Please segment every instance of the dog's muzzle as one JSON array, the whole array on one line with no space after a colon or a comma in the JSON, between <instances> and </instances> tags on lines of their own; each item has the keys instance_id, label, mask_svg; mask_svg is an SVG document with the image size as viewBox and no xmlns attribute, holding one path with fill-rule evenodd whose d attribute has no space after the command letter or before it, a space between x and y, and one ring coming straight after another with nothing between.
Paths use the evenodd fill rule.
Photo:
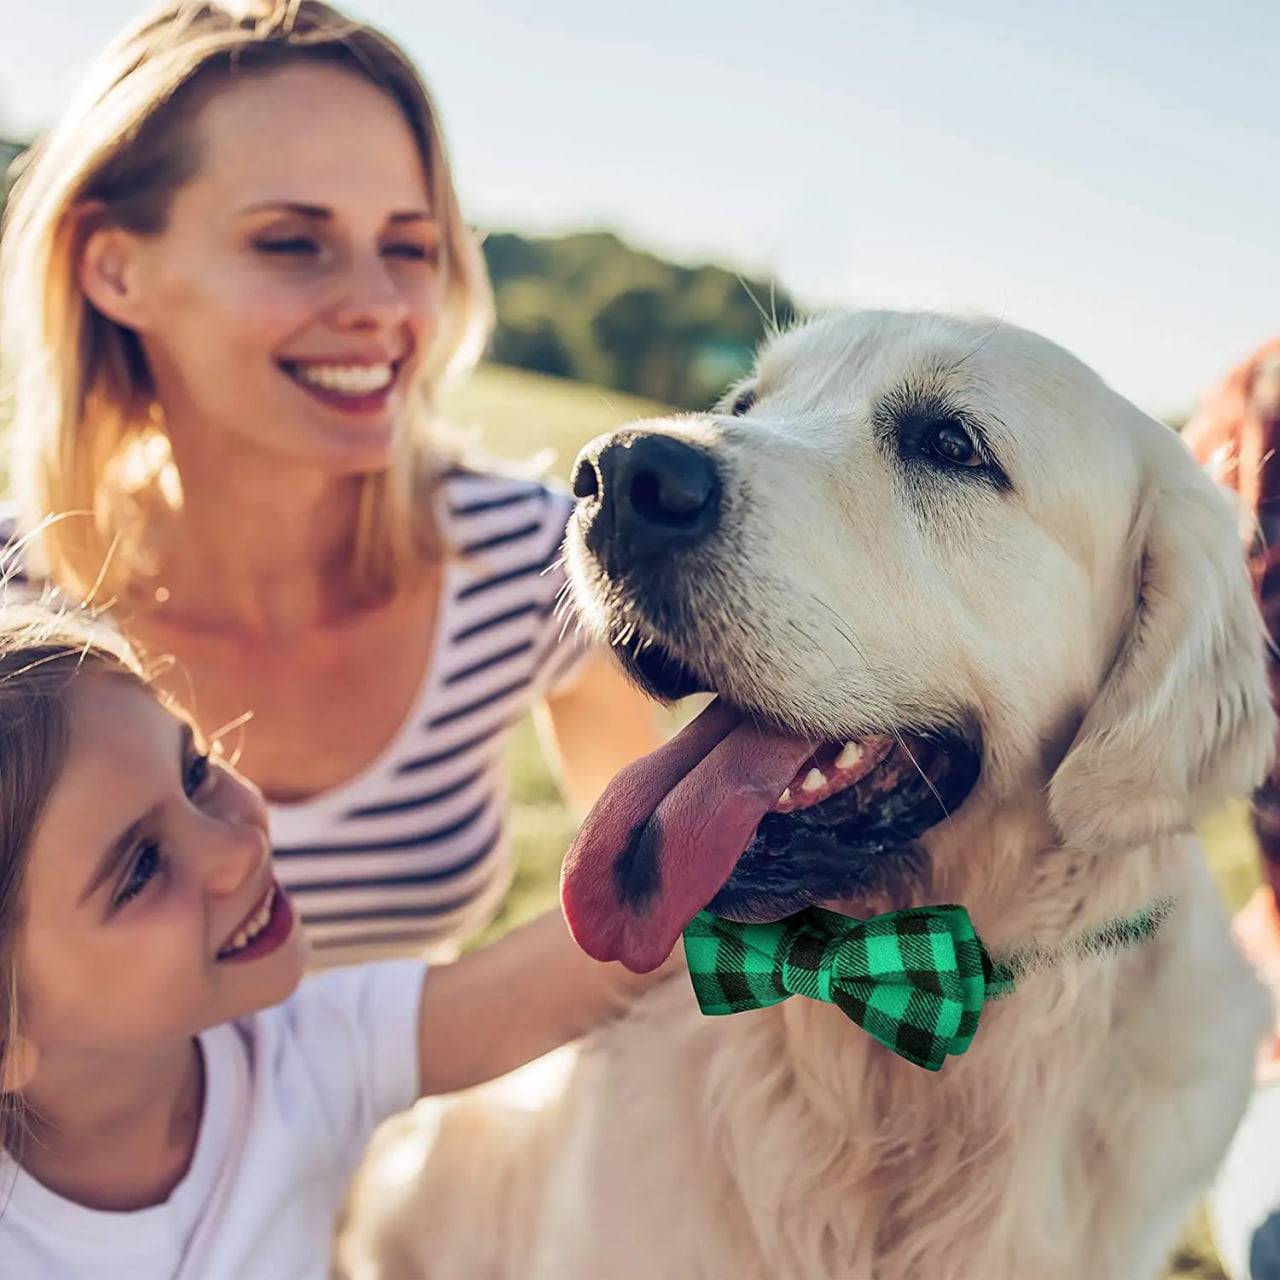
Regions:
<instances>
[{"instance_id":1,"label":"dog's muzzle","mask_svg":"<svg viewBox=\"0 0 1280 1280\"><path fill-rule=\"evenodd\" d=\"M674 554L696 548L711 536L719 524L723 488L714 459L704 450L673 436L647 432L618 432L586 447L576 460L572 490L578 499L585 546L611 578L618 579L637 569L650 569Z\"/></svg>"}]
</instances>

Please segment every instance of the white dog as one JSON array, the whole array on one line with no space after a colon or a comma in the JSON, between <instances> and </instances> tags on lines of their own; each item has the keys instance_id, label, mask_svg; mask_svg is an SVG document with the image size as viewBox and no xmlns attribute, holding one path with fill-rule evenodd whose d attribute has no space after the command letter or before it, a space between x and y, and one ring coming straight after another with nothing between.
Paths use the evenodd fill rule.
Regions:
<instances>
[{"instance_id":1,"label":"white dog","mask_svg":"<svg viewBox=\"0 0 1280 1280\"><path fill-rule=\"evenodd\" d=\"M507 1109L482 1092L406 1119L384 1143L358 1195L343 1258L353 1276L523 1280L817 1280L821 1277L1154 1277L1224 1151L1245 1103L1266 1003L1236 954L1191 826L1200 813L1261 780L1274 740L1261 633L1230 508L1172 432L1135 409L1054 344L1006 325L927 315L870 313L822 319L770 342L752 379L717 412L639 423L593 443L579 459L568 554L582 617L660 697L711 688L720 698L673 743L621 773L587 821L566 865L564 900L577 938L592 954L653 968L701 906L738 919L775 920L816 902L860 918L909 904L962 903L991 952L1032 944L1051 957L984 1013L970 1051L931 1073L895 1056L833 1006L801 997L728 1017L704 1018L681 976L585 1045L559 1095L538 1110ZM1069 940L1170 898L1176 905L1152 938L1135 947L1080 951Z\"/></svg>"}]
</instances>

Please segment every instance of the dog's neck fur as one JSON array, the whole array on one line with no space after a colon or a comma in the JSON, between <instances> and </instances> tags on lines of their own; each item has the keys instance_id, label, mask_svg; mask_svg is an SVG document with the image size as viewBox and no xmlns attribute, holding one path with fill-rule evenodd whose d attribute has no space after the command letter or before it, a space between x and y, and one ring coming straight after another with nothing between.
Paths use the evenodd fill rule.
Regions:
<instances>
[{"instance_id":1,"label":"dog's neck fur","mask_svg":"<svg viewBox=\"0 0 1280 1280\"><path fill-rule=\"evenodd\" d=\"M1091 1125L1099 1093L1157 1064L1141 1062L1141 1041L1121 1026L1135 1002L1135 989L1158 983L1156 963L1143 950L1071 960L1028 978L1010 1000L987 1007L972 1049L937 1073L925 1072L882 1049L832 1007L798 999L720 1027L708 1066L704 1102L725 1122L712 1128L727 1176L758 1238L786 1251L763 1261L771 1275L1067 1274L1084 1254L1097 1186L1115 1186L1102 1167L1132 1135ZM928 900L965 904L988 946L1031 941L1051 944L1188 887L1193 855L1186 840L1169 841L1123 855L1059 849L1046 817L973 799L974 806L928 838L932 869ZM990 1186L966 1183L966 1167L980 1155ZM1081 1066L1073 1076L1048 1069L1064 1051ZM1062 1150L1063 1115L1074 1117L1068 1150ZM977 1252L957 1270L957 1241ZM1176 940L1158 936L1152 949L1166 954ZM1045 1097L1045 1079L1058 1081L1059 1096ZM766 1146L769 1134L779 1134L776 1160ZM1044 1142L1030 1140L1028 1131L1044 1126ZM743 1123L745 1110L756 1110L758 1124ZM974 831L982 831L984 848L971 846Z\"/></svg>"}]
</instances>

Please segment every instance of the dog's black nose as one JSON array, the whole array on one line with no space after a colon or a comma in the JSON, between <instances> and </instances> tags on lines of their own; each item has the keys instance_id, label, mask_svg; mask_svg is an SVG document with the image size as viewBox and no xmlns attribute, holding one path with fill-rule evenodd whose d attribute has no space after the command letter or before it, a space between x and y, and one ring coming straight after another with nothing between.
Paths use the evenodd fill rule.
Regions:
<instances>
[{"instance_id":1,"label":"dog's black nose","mask_svg":"<svg viewBox=\"0 0 1280 1280\"><path fill-rule=\"evenodd\" d=\"M716 527L720 510L721 488L715 464L706 451L672 436L657 434L612 436L596 454L586 450L578 459L573 480L575 493L579 498L594 499L597 504L586 533L587 546L613 568L615 557L650 559L698 543Z\"/></svg>"}]
</instances>

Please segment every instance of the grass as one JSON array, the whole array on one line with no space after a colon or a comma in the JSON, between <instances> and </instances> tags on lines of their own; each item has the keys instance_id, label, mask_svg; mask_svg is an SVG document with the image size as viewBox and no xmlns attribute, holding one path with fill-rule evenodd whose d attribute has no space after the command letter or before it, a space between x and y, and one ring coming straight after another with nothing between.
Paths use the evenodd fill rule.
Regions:
<instances>
[{"instance_id":1,"label":"grass","mask_svg":"<svg viewBox=\"0 0 1280 1280\"><path fill-rule=\"evenodd\" d=\"M459 424L480 427L482 447L496 456L526 458L543 449L552 450L551 472L565 478L579 447L594 436L630 420L664 412L659 405L516 371L485 367L452 397L446 409ZM555 904L559 862L576 825L562 803L542 759L531 721L519 726L512 744L514 828L517 868L514 884L486 938ZM1244 804L1235 805L1206 823L1203 830L1214 871L1229 907L1240 906L1258 881L1257 855ZM1170 1264L1169 1276L1185 1280L1226 1280L1215 1255L1203 1212L1195 1214Z\"/></svg>"}]
</instances>

